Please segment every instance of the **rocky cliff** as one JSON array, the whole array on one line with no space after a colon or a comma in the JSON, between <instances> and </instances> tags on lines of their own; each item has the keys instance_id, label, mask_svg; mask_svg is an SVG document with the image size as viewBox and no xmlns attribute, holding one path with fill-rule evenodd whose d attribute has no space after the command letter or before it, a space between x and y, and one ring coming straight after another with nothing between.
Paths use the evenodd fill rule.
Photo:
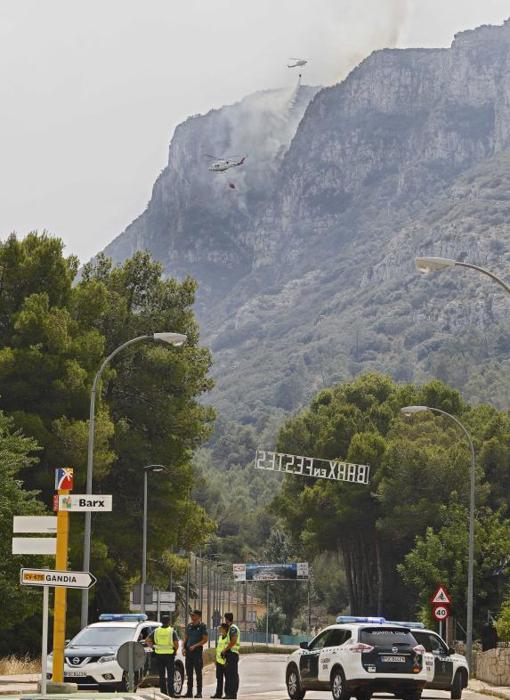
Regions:
<instances>
[{"instance_id":1,"label":"rocky cliff","mask_svg":"<svg viewBox=\"0 0 510 700\"><path fill-rule=\"evenodd\" d=\"M385 50L373 53L339 85L319 90L308 88L254 94L237 104L191 118L177 128L170 147L168 165L157 180L147 210L105 250L117 262L138 249L150 249L171 275L193 274L201 284L197 307L205 341L213 347L217 384L214 399L228 416L251 423L272 409L292 410L322 386L367 369L385 370L404 380L435 375L461 386L469 398L508 404L508 302L496 287L475 275L455 270L422 280L414 271L413 259L416 254L448 255L483 264L505 276L510 245L510 22L500 27L483 27L457 35L450 49ZM249 153L245 169L232 174L237 190L228 189L224 176L208 172L204 153Z\"/></svg>"}]
</instances>

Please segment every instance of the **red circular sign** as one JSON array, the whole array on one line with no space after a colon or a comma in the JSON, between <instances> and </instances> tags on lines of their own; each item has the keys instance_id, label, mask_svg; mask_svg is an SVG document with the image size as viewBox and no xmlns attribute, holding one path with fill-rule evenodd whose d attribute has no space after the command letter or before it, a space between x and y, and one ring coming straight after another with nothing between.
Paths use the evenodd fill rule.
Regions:
<instances>
[{"instance_id":1,"label":"red circular sign","mask_svg":"<svg viewBox=\"0 0 510 700\"><path fill-rule=\"evenodd\" d=\"M444 605L438 605L433 608L433 615L436 620L440 621L444 620L449 617L450 613L448 607Z\"/></svg>"}]
</instances>

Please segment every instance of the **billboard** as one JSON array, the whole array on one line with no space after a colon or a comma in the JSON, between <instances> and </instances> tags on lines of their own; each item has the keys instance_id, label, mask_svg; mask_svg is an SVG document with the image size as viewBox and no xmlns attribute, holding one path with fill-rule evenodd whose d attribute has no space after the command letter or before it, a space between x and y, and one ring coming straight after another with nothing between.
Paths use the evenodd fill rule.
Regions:
<instances>
[{"instance_id":1,"label":"billboard","mask_svg":"<svg viewBox=\"0 0 510 700\"><path fill-rule=\"evenodd\" d=\"M307 561L302 563L264 564L233 564L233 572L234 580L238 582L251 581L272 581L295 580L308 580L309 576L309 566Z\"/></svg>"},{"instance_id":2,"label":"billboard","mask_svg":"<svg viewBox=\"0 0 510 700\"><path fill-rule=\"evenodd\" d=\"M350 463L335 460L331 460L286 454L260 449L256 451L255 468L265 470L287 473L309 477L368 485L370 481L370 466Z\"/></svg>"}]
</instances>

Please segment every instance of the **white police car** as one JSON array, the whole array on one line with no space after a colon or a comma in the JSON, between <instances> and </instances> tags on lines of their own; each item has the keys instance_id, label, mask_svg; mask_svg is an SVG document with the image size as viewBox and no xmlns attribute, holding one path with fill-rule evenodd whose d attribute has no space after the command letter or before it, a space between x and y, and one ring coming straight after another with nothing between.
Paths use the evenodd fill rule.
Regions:
<instances>
[{"instance_id":1,"label":"white police car","mask_svg":"<svg viewBox=\"0 0 510 700\"><path fill-rule=\"evenodd\" d=\"M433 654L434 662L434 672L432 680L427 682L426 688L450 691L452 700L460 700L463 689L467 687L469 679L469 669L467 660L463 655L457 654L453 648L449 648L438 634L431 630L415 628L411 628L412 636L424 647L426 651Z\"/></svg>"},{"instance_id":2,"label":"white police car","mask_svg":"<svg viewBox=\"0 0 510 700\"><path fill-rule=\"evenodd\" d=\"M161 623L148 620L146 614L101 614L98 623L90 624L79 632L66 646L64 664L64 682L75 682L80 689L96 688L100 691L127 690L126 674L116 661L117 650L126 641L144 641ZM182 691L185 673L182 655L179 651L175 661L174 688L177 695ZM156 670L152 668L154 654L150 648L146 646L147 660L144 669L135 675L135 683L137 687L145 677ZM52 667L52 654L48 658L47 675L51 679Z\"/></svg>"},{"instance_id":3,"label":"white police car","mask_svg":"<svg viewBox=\"0 0 510 700\"><path fill-rule=\"evenodd\" d=\"M336 624L327 627L308 643L302 643L300 648L289 656L286 671L286 682L288 694L291 700L302 700L307 690L331 690L334 700L347 700L353 695L359 700L369 700L374 692L386 692L407 700L419 700L421 693L427 682L432 681L434 658L415 638L410 627L400 623L388 622L383 618L339 616Z\"/></svg>"}]
</instances>

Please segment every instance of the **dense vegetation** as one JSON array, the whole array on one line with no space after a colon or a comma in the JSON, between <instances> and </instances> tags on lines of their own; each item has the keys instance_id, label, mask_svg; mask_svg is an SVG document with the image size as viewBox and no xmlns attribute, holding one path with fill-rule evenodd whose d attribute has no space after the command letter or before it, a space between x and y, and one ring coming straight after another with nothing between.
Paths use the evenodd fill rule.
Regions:
<instances>
[{"instance_id":1,"label":"dense vegetation","mask_svg":"<svg viewBox=\"0 0 510 700\"><path fill-rule=\"evenodd\" d=\"M287 476L282 492L274 499L274 508L298 547L311 557L323 550L342 553L351 612L361 614L383 614L396 619L418 614L426 620L430 613L428 599L438 582L446 583L454 597L453 613L465 627L465 611L469 450L464 436L450 419L425 412L407 420L399 411L403 405L416 404L437 407L459 416L474 437L477 453L477 521L475 589L475 613L478 626L487 619L487 611L499 609L510 555L509 484L510 416L486 405L472 407L465 403L458 392L436 380L420 387L396 383L387 377L371 374L320 392L309 407L290 419L279 432L278 451L371 464L371 485L367 486Z\"/></svg>"},{"instance_id":2,"label":"dense vegetation","mask_svg":"<svg viewBox=\"0 0 510 700\"><path fill-rule=\"evenodd\" d=\"M77 282L78 260L64 257L60 240L30 233L22 242L12 235L0 248L0 408L9 418L0 418L0 453L2 457L2 490L13 497L0 511L2 538L8 548L12 529L11 514L50 508L55 466L72 466L75 470L75 492L83 492L85 481L87 426L91 382L103 358L125 340L144 334L169 330L188 334L188 343L178 350L161 343L141 342L121 352L104 373L98 406L95 450L94 492L114 494L114 512L95 517L91 569L100 581L93 591L93 611L125 609L129 583L137 578L141 563L141 531L143 466L154 462L167 465L169 475L158 475L150 494L149 578L166 586L173 571L180 564L172 551L193 548L205 540L214 528L213 520L189 498L196 479L191 459L193 452L209 433L214 411L197 401L212 385L207 376L210 364L209 352L198 345L198 330L192 311L195 289L194 281L162 280L160 265L141 252L115 269L105 257L99 257L94 264L86 266ZM72 516L70 564L81 569L82 543L82 515ZM37 597L24 590L19 595L27 604L14 601L18 614L7 618L13 629L38 607ZM20 561L8 558L0 586L15 587ZM9 648L20 637L7 629L3 639ZM71 611L78 609L79 594L69 595ZM33 490L39 491L38 502L34 501ZM20 477L28 491L20 490ZM75 627L72 616L69 632Z\"/></svg>"}]
</instances>

